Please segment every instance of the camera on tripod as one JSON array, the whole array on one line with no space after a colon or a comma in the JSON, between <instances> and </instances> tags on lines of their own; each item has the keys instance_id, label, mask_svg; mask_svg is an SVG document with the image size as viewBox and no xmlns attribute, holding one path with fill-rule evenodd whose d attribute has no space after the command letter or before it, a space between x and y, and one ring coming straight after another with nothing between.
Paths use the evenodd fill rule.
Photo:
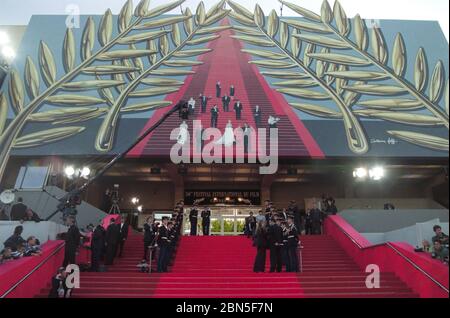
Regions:
<instances>
[{"instance_id":1,"label":"camera on tripod","mask_svg":"<svg viewBox=\"0 0 450 318\"><path fill-rule=\"evenodd\" d=\"M120 214L120 209L119 204L120 200L119 193L119 184L114 184L113 188L111 191L110 197L111 201L111 207L109 213L110 214Z\"/></svg>"}]
</instances>

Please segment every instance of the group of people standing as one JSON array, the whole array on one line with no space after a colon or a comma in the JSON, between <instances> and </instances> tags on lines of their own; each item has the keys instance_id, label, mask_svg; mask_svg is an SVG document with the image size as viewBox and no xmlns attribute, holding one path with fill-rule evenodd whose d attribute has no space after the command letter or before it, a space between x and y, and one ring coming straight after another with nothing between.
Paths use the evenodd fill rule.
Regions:
<instances>
[{"instance_id":1,"label":"group of people standing","mask_svg":"<svg viewBox=\"0 0 450 318\"><path fill-rule=\"evenodd\" d=\"M296 272L300 271L299 265L298 250L300 247L299 232L294 223L294 217L290 215L285 220L281 217L271 217L267 223L265 219L257 218L251 215L250 222L255 228L253 235L253 244L257 250L253 270L255 272L265 272L266 255L266 251L270 249L270 272L282 272L284 266L286 272Z\"/></svg>"},{"instance_id":2,"label":"group of people standing","mask_svg":"<svg viewBox=\"0 0 450 318\"><path fill-rule=\"evenodd\" d=\"M191 226L190 233L191 236L196 236L197 234L198 220L199 216L201 217L202 221L201 220L202 232L204 236L209 236L210 234L210 226L211 210L207 207L206 207L201 211L200 216L199 214L198 205L194 205L189 214L189 221Z\"/></svg>"},{"instance_id":3,"label":"group of people standing","mask_svg":"<svg viewBox=\"0 0 450 318\"><path fill-rule=\"evenodd\" d=\"M149 217L144 225L144 257L142 262L138 265L141 269L145 269L148 265L147 261L150 262L155 258L156 253L151 253L151 260L149 254L151 249L158 252L157 255L157 272L168 272L168 267L176 249L180 237L183 218L183 212L184 202L180 201L176 205L172 214L171 217L166 216L162 217L161 224L155 222L154 217Z\"/></svg>"}]
</instances>

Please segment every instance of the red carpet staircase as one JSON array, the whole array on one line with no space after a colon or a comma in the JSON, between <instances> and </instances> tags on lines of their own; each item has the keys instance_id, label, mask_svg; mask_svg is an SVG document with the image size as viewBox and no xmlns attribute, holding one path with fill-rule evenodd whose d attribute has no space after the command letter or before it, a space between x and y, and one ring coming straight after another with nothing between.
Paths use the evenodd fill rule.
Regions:
<instances>
[{"instance_id":1,"label":"red carpet staircase","mask_svg":"<svg viewBox=\"0 0 450 318\"><path fill-rule=\"evenodd\" d=\"M178 98L187 100L193 96L197 102L194 116L188 122L190 132L192 137L192 119L201 120L203 128L210 128L210 110L216 103L219 108L218 128L223 132L227 123L230 119L234 128L241 127L247 122L251 127L256 128L252 112L255 105L259 105L262 111L261 128L268 128L267 121L270 115L276 116L281 119L278 125L279 131L279 154L285 156L309 156L308 151L302 141L301 136L297 135L293 124L285 113L281 111L277 105L272 105L265 91L256 77L255 71L248 62L252 59L249 55L241 52L243 45L237 40L230 37L235 33L231 30L226 30L219 33L221 37L208 45L213 51L198 58L204 63L193 68L196 72L192 77L184 94ZM174 142L170 140L170 132L179 126L181 122L177 115L173 115L153 133L145 146L141 155L167 156ZM221 99L216 97L216 84L219 80L221 82L222 90L222 96L229 93L229 86L234 85L236 89L236 98L240 99L243 105L242 120L236 120L234 109L234 101L230 102L229 112L224 112ZM200 113L201 105L198 97L201 92L212 98L208 103L206 113ZM155 113L155 118L151 118L150 121L156 121L157 116L162 114L167 110L161 109Z\"/></svg>"},{"instance_id":2,"label":"red carpet staircase","mask_svg":"<svg viewBox=\"0 0 450 318\"><path fill-rule=\"evenodd\" d=\"M105 273L81 273L81 289L74 291L73 298L123 298L127 297L140 298L197 298L201 297L212 298L312 298L337 297L354 298L377 297L389 298L406 297L419 297L392 273L381 273L381 289L366 289L365 284L366 276L332 238L327 236L302 236L303 248L303 273L253 273L252 269L255 252L250 240L244 237L182 237L174 263L169 273L159 274L147 274L139 273L136 266L142 257L142 236L134 235L127 240L124 257L120 259ZM49 287L42 291L40 298L48 295Z\"/></svg>"}]
</instances>

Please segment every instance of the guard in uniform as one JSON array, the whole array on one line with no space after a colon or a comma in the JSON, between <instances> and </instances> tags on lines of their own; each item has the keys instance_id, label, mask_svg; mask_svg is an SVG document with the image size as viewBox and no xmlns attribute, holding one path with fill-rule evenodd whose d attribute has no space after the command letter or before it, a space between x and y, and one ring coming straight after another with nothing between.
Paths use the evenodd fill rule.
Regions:
<instances>
[{"instance_id":1,"label":"guard in uniform","mask_svg":"<svg viewBox=\"0 0 450 318\"><path fill-rule=\"evenodd\" d=\"M202 229L203 235L208 236L210 232L210 223L211 211L209 208L205 208L201 213L202 223Z\"/></svg>"},{"instance_id":2,"label":"guard in uniform","mask_svg":"<svg viewBox=\"0 0 450 318\"><path fill-rule=\"evenodd\" d=\"M298 256L297 253L299 239L298 238L298 231L294 223L294 217L289 215L288 220L287 230L288 234L287 239L288 248L289 268L290 272L299 272Z\"/></svg>"},{"instance_id":3,"label":"guard in uniform","mask_svg":"<svg viewBox=\"0 0 450 318\"><path fill-rule=\"evenodd\" d=\"M286 272L290 272L290 267L288 251L288 236L289 234L287 224L285 221L281 222L281 226L283 235L282 245L281 246L282 264L285 266Z\"/></svg>"},{"instance_id":4,"label":"guard in uniform","mask_svg":"<svg viewBox=\"0 0 450 318\"><path fill-rule=\"evenodd\" d=\"M192 236L196 236L197 234L197 229L198 215L198 211L195 205L191 210L189 215L189 219L191 226L190 235Z\"/></svg>"},{"instance_id":5,"label":"guard in uniform","mask_svg":"<svg viewBox=\"0 0 450 318\"><path fill-rule=\"evenodd\" d=\"M160 250L158 259L157 270L159 273L163 272L167 272L167 268L170 249L170 244L168 224L169 218L167 217L163 217L162 220L162 224L159 229L158 243Z\"/></svg>"}]
</instances>

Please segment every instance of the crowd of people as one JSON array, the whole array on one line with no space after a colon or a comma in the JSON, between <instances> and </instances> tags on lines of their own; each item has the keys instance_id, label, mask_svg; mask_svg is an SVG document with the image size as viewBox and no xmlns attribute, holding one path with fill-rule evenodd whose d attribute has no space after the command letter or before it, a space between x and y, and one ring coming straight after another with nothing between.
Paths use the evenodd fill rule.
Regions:
<instances>
[{"instance_id":1,"label":"crowd of people","mask_svg":"<svg viewBox=\"0 0 450 318\"><path fill-rule=\"evenodd\" d=\"M42 253L39 240L34 236L30 236L25 240L22 236L23 230L23 226L19 226L15 227L14 232L4 243L4 249L0 253L0 264L19 259L23 257L40 256Z\"/></svg>"},{"instance_id":2,"label":"crowd of people","mask_svg":"<svg viewBox=\"0 0 450 318\"><path fill-rule=\"evenodd\" d=\"M8 213L6 206L0 207L0 221L14 221L27 222L25 221L39 222L41 221L40 217L30 208L24 204L22 197L19 197L16 204L12 205L10 212Z\"/></svg>"},{"instance_id":3,"label":"crowd of people","mask_svg":"<svg viewBox=\"0 0 450 318\"><path fill-rule=\"evenodd\" d=\"M432 258L439 260L448 265L449 263L449 236L442 231L442 227L440 225L436 225L432 228L435 234L432 238L432 246L428 240L424 240L422 243L422 246L419 250L430 254Z\"/></svg>"},{"instance_id":4,"label":"crowd of people","mask_svg":"<svg viewBox=\"0 0 450 318\"><path fill-rule=\"evenodd\" d=\"M166 216L162 217L161 224L157 222L153 217L148 217L144 226L144 256L142 261L136 266L143 272L148 272L150 268L150 264L155 258L157 261L157 266L156 271L160 273L168 271L168 267L172 259L177 247L181 233L183 219L184 201L179 201L175 206L171 217Z\"/></svg>"}]
</instances>

